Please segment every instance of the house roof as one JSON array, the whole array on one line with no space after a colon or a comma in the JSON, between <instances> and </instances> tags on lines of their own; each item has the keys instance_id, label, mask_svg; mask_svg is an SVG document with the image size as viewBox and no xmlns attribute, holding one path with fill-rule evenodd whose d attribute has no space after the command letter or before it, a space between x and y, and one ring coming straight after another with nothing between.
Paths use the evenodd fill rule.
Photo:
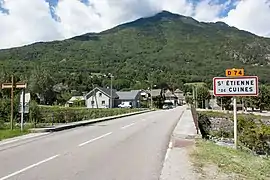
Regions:
<instances>
[{"instance_id":1,"label":"house roof","mask_svg":"<svg viewBox=\"0 0 270 180\"><path fill-rule=\"evenodd\" d=\"M169 90L168 89L165 93L165 97L176 97L175 94L174 94Z\"/></svg>"},{"instance_id":2,"label":"house roof","mask_svg":"<svg viewBox=\"0 0 270 180\"><path fill-rule=\"evenodd\" d=\"M68 102L68 103L72 103L77 100L82 101L86 99L82 96L74 96L70 98Z\"/></svg>"},{"instance_id":3,"label":"house roof","mask_svg":"<svg viewBox=\"0 0 270 180\"><path fill-rule=\"evenodd\" d=\"M184 92L179 89L177 89L173 92L176 93L182 93Z\"/></svg>"},{"instance_id":4,"label":"house roof","mask_svg":"<svg viewBox=\"0 0 270 180\"><path fill-rule=\"evenodd\" d=\"M142 91L138 90L133 90L131 91L122 91L116 92L120 100L131 100L136 99L137 95Z\"/></svg>"},{"instance_id":5,"label":"house roof","mask_svg":"<svg viewBox=\"0 0 270 180\"><path fill-rule=\"evenodd\" d=\"M104 92L104 93L110 97L111 97L111 89L109 88L102 88L98 87L99 89L100 90ZM118 98L118 96L116 92L118 91L116 89L112 89L112 98Z\"/></svg>"},{"instance_id":6,"label":"house roof","mask_svg":"<svg viewBox=\"0 0 270 180\"><path fill-rule=\"evenodd\" d=\"M109 88L95 87L97 88L95 88L87 94L85 95L85 99L89 99L87 98L91 97L92 93L97 90L98 90L104 93L106 96L111 97L111 89ZM114 89L112 89L112 97L114 99L118 98L118 96L116 92L118 91Z\"/></svg>"},{"instance_id":7,"label":"house roof","mask_svg":"<svg viewBox=\"0 0 270 180\"><path fill-rule=\"evenodd\" d=\"M160 96L162 91L161 89L152 89L152 96L155 97ZM150 94L151 94L151 90L146 91Z\"/></svg>"}]
</instances>

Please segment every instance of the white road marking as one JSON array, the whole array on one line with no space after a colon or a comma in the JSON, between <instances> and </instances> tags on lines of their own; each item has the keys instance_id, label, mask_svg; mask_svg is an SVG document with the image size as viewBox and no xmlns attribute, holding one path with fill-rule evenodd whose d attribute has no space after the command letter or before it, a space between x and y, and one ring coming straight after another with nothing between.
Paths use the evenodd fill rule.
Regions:
<instances>
[{"instance_id":1,"label":"white road marking","mask_svg":"<svg viewBox=\"0 0 270 180\"><path fill-rule=\"evenodd\" d=\"M105 137L113 133L111 132L106 134L105 134L98 137L90 140L83 143L79 144L79 147L83 146L87 144L95 141Z\"/></svg>"},{"instance_id":2,"label":"white road marking","mask_svg":"<svg viewBox=\"0 0 270 180\"><path fill-rule=\"evenodd\" d=\"M11 174L4 177L0 178L0 180L5 180L9 178L19 174L30 169L40 165L44 163L54 159L60 155L56 155L54 156L53 156L44 160L29 166L25 168L15 172Z\"/></svg>"},{"instance_id":3,"label":"white road marking","mask_svg":"<svg viewBox=\"0 0 270 180\"><path fill-rule=\"evenodd\" d=\"M169 156L170 152L172 149L172 145L173 145L171 141L169 144L169 146L166 153L165 158L166 161Z\"/></svg>"},{"instance_id":4,"label":"white road marking","mask_svg":"<svg viewBox=\"0 0 270 180\"><path fill-rule=\"evenodd\" d=\"M125 129L129 127L134 125L136 123L131 123L131 124L121 127L121 129Z\"/></svg>"}]
</instances>

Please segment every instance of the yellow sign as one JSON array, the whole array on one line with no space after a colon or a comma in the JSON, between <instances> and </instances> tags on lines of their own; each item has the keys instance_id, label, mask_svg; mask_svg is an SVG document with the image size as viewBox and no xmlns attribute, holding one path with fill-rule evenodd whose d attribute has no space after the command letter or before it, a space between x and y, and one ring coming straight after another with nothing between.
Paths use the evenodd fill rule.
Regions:
<instances>
[{"instance_id":1,"label":"yellow sign","mask_svg":"<svg viewBox=\"0 0 270 180\"><path fill-rule=\"evenodd\" d=\"M244 76L244 69L227 69L226 72L226 76L229 77L233 77L234 76L235 77Z\"/></svg>"}]
</instances>

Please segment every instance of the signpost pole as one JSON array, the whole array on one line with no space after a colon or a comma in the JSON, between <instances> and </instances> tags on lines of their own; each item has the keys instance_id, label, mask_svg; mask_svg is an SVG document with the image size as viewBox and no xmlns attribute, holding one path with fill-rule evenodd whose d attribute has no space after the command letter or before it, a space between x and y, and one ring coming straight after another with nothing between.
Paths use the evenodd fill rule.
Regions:
<instances>
[{"instance_id":1,"label":"signpost pole","mask_svg":"<svg viewBox=\"0 0 270 180\"><path fill-rule=\"evenodd\" d=\"M11 130L13 130L13 118L14 104L14 77L12 74L11 86L12 84L11 89L11 107L10 122Z\"/></svg>"},{"instance_id":2,"label":"signpost pole","mask_svg":"<svg viewBox=\"0 0 270 180\"><path fill-rule=\"evenodd\" d=\"M23 128L24 122L24 111L25 97L24 89L22 89L22 95L21 110L21 131L23 131L24 127Z\"/></svg>"},{"instance_id":3,"label":"signpost pole","mask_svg":"<svg viewBox=\"0 0 270 180\"><path fill-rule=\"evenodd\" d=\"M233 106L234 110L234 142L235 148L236 150L238 145L237 144L238 141L236 140L238 139L237 136L237 102L236 97L233 97L233 104L234 108Z\"/></svg>"}]
</instances>

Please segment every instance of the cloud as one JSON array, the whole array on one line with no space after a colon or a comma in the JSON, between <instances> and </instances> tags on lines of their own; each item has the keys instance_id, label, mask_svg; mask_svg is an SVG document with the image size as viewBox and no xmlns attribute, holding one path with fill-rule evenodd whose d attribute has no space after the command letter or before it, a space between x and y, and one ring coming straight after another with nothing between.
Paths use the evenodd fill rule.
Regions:
<instances>
[{"instance_id":1,"label":"cloud","mask_svg":"<svg viewBox=\"0 0 270 180\"><path fill-rule=\"evenodd\" d=\"M270 1L268 0L243 0L239 2L238 3L236 7L236 8L231 10L228 14L228 16L222 19L224 21L230 25L234 26L240 29L249 31L262 36L266 36L270 37Z\"/></svg>"},{"instance_id":2,"label":"cloud","mask_svg":"<svg viewBox=\"0 0 270 180\"><path fill-rule=\"evenodd\" d=\"M193 17L199 20L208 22L221 20L231 25L241 29L250 31L259 35L266 36L270 36L270 9L268 0L176 0L0 0L0 48L6 48L19 46L39 41L47 41L63 39L89 32L99 32L120 24L142 17L150 16L162 10L167 10L171 12Z\"/></svg>"},{"instance_id":3,"label":"cloud","mask_svg":"<svg viewBox=\"0 0 270 180\"><path fill-rule=\"evenodd\" d=\"M24 1L26 0L7 0L3 1L2 8L7 9L9 13L0 13L0 48L4 48L22 45L30 43L37 41L44 41L53 40L61 37L61 32L58 31L58 25L51 17L48 4L44 1L30 0Z\"/></svg>"}]
</instances>

